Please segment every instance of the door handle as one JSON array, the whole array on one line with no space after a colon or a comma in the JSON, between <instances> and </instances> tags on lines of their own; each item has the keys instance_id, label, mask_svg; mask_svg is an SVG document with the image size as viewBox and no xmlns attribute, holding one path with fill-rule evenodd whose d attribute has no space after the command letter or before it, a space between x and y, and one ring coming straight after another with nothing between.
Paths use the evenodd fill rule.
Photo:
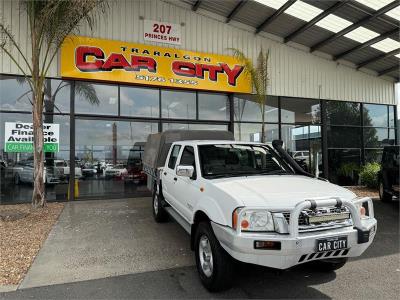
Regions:
<instances>
[{"instance_id":1,"label":"door handle","mask_svg":"<svg viewBox=\"0 0 400 300\"><path fill-rule=\"evenodd\" d=\"M177 177L174 177L174 181L177 181Z\"/></svg>"}]
</instances>

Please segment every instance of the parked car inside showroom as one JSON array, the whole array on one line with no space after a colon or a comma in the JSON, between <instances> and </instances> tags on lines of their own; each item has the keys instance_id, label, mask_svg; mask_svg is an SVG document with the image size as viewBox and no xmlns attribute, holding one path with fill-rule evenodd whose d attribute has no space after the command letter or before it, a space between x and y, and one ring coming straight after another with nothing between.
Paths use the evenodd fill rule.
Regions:
<instances>
[{"instance_id":1,"label":"parked car inside showroom","mask_svg":"<svg viewBox=\"0 0 400 300\"><path fill-rule=\"evenodd\" d=\"M128 172L125 165L121 164L116 164L116 165L110 168L105 170L105 178L108 179L114 178L119 179L124 179L128 174Z\"/></svg>"},{"instance_id":2,"label":"parked car inside showroom","mask_svg":"<svg viewBox=\"0 0 400 300\"><path fill-rule=\"evenodd\" d=\"M33 184L34 180L34 164L33 160L25 160L19 162L13 167L14 177L14 181L17 185L21 183L28 183ZM63 180L63 176L57 168L52 165L48 166L45 159L44 165L45 163L44 173L43 175L45 184L55 184L59 183Z\"/></svg>"}]
</instances>

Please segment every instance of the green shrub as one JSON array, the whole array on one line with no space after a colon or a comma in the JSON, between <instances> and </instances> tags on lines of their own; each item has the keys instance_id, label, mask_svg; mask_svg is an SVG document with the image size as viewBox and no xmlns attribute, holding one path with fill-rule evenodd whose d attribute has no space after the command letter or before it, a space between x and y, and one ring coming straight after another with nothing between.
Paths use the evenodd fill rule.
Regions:
<instances>
[{"instance_id":1,"label":"green shrub","mask_svg":"<svg viewBox=\"0 0 400 300\"><path fill-rule=\"evenodd\" d=\"M378 188L379 184L378 179L378 172L380 171L381 167L379 163L375 162L371 163L368 163L364 166L362 168L359 175L360 175L361 184L365 185L370 188Z\"/></svg>"}]
</instances>

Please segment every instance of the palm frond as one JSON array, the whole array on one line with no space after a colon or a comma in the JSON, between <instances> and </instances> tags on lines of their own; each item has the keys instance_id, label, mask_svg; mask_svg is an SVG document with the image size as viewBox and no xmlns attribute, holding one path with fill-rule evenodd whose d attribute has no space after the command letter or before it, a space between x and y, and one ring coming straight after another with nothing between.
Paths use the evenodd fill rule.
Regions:
<instances>
[{"instance_id":1,"label":"palm frond","mask_svg":"<svg viewBox=\"0 0 400 300\"><path fill-rule=\"evenodd\" d=\"M99 106L100 102L97 93L92 84L84 82L76 82L75 87L75 92L90 103L90 104Z\"/></svg>"}]
</instances>

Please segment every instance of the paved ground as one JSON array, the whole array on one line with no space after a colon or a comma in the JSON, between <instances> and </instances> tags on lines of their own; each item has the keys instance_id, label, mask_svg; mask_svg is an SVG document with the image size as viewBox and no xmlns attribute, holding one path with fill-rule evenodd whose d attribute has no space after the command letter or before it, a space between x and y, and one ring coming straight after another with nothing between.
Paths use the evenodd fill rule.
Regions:
<instances>
[{"instance_id":1,"label":"paved ground","mask_svg":"<svg viewBox=\"0 0 400 300\"><path fill-rule=\"evenodd\" d=\"M151 198L137 198L128 200L92 201L79 201L71 203L67 203L59 219L39 253L27 275L19 287L24 288L86 280L185 266L193 264L192 253L188 247L189 243L189 236L174 221L162 225L154 222L151 212Z\"/></svg>"},{"instance_id":2,"label":"paved ground","mask_svg":"<svg viewBox=\"0 0 400 300\"><path fill-rule=\"evenodd\" d=\"M361 258L351 260L345 267L333 273L320 273L304 265L279 274L273 270L252 265L238 264L236 271L235 287L227 292L216 294L209 294L200 283L194 266L174 267L174 263L183 252L189 258L180 264L193 262L193 255L187 251L188 236L173 222L160 226L152 224L149 204L144 198L141 203L125 203L132 211L139 210L134 206L140 206L143 216L129 222L123 220L132 218L121 212L121 223L130 225L129 230L135 230L138 240L141 232L134 224L141 224L139 220L144 219L147 226L142 234L149 232L156 235L152 238L149 234L140 236L146 245L160 246L161 242L153 238L165 240L172 236L185 250L180 254L181 248L170 246L164 257L163 261L149 262L147 252L143 260L134 256L128 256L139 264L141 269L134 274L113 276L106 278L18 290L14 292L0 294L0 299L18 299L22 298L45 299L75 298L92 299L141 298L305 298L372 299L399 299L400 289L399 218L399 203L386 204L375 200L375 211L379 224L378 232L373 244ZM54 269L50 269L43 275L52 280ZM71 242L87 244L85 240L70 240L69 247L75 248ZM164 269L165 270L147 272L146 268ZM98 214L103 218L108 219L105 210ZM118 238L113 249L118 252L123 250L118 249ZM98 227L104 229L101 221L96 221ZM103 203L114 207L118 203ZM79 232L75 233L81 238L86 237ZM123 229L112 221L116 229ZM69 225L73 228L83 228L77 225ZM61 221L55 229L60 231ZM97 226L86 224L93 230ZM150 246L147 251L155 251ZM55 238L52 234L48 241ZM108 228L105 234L111 234ZM165 269L168 264L173 267ZM134 246L144 248L140 244ZM113 239L109 244L115 244ZM83 268L91 267L89 264Z\"/></svg>"}]
</instances>

